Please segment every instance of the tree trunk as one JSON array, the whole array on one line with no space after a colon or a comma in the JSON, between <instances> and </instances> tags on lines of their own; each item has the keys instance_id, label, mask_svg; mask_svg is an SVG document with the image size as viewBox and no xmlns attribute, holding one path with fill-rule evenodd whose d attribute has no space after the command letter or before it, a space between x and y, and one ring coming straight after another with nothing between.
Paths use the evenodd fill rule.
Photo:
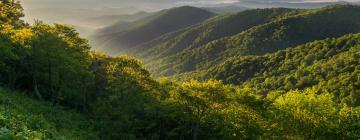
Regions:
<instances>
[{"instance_id":1,"label":"tree trunk","mask_svg":"<svg viewBox=\"0 0 360 140\"><path fill-rule=\"evenodd\" d=\"M38 86L37 81L35 77L36 76L33 77L34 83L34 90L36 94L36 95L38 98L38 99L42 100L42 96L38 89Z\"/></svg>"},{"instance_id":2,"label":"tree trunk","mask_svg":"<svg viewBox=\"0 0 360 140\"><path fill-rule=\"evenodd\" d=\"M57 96L55 91L54 90L53 84L52 81L53 81L52 78L52 67L50 62L48 60L48 83L50 91L51 97L50 95L51 99L50 99L53 104L55 105Z\"/></svg>"},{"instance_id":3,"label":"tree trunk","mask_svg":"<svg viewBox=\"0 0 360 140\"><path fill-rule=\"evenodd\" d=\"M197 140L198 139L198 135L199 125L196 121L195 124L193 125L195 125L193 129L193 140Z\"/></svg>"},{"instance_id":4,"label":"tree trunk","mask_svg":"<svg viewBox=\"0 0 360 140\"><path fill-rule=\"evenodd\" d=\"M17 77L15 72L11 72L7 74L9 75L8 82L8 87L11 89L15 89L15 85L16 83Z\"/></svg>"}]
</instances>

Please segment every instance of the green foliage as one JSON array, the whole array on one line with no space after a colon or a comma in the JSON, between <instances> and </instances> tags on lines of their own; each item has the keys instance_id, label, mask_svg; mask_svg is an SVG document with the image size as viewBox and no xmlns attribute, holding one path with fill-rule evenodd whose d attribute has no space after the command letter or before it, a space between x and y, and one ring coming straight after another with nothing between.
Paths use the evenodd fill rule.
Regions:
<instances>
[{"instance_id":1,"label":"green foliage","mask_svg":"<svg viewBox=\"0 0 360 140\"><path fill-rule=\"evenodd\" d=\"M23 11L23 9L20 4L20 1L16 0L1 0L0 3L0 12L1 10L0 19L0 24L3 24L8 23L15 26L16 27L21 26L25 23L21 20L19 20L20 18L24 16Z\"/></svg>"},{"instance_id":2,"label":"green foliage","mask_svg":"<svg viewBox=\"0 0 360 140\"><path fill-rule=\"evenodd\" d=\"M335 39L329 39L313 42L286 50L262 56L241 56L231 58L219 65L214 66L207 70L199 72L205 73L202 77L210 77L223 80L228 83L237 84L242 84L242 86L255 87L263 90L259 92L265 93L272 90L284 90L303 89L314 86L320 91L328 91L334 94L338 100L353 105L359 105L358 84L358 66L359 34L354 34L352 35L347 35L343 37Z\"/></svg>"},{"instance_id":3,"label":"green foliage","mask_svg":"<svg viewBox=\"0 0 360 140\"><path fill-rule=\"evenodd\" d=\"M360 31L360 21L352 16L358 16L360 10L359 6L345 5L337 5L318 9L300 10L278 9L252 10L233 15L221 17L216 17L197 26L192 27L164 36L141 47L136 51L145 61L151 72L156 76L170 76L200 69L206 69L209 67L226 61L229 57L255 55L262 55L297 46L309 42L334 37L339 37L351 33L356 33ZM325 27L323 23L327 23Z\"/></svg>"},{"instance_id":4,"label":"green foliage","mask_svg":"<svg viewBox=\"0 0 360 140\"><path fill-rule=\"evenodd\" d=\"M38 139L77 139L81 140L94 139L99 139L98 135L93 129L95 125L95 121L91 119L84 115L80 114L73 110L66 109L59 106L55 106L50 103L46 102L40 102L35 100L28 97L23 93L16 92L12 92L4 88L0 88L0 139L9 140L24 140L29 139L33 140Z\"/></svg>"},{"instance_id":5,"label":"green foliage","mask_svg":"<svg viewBox=\"0 0 360 140\"><path fill-rule=\"evenodd\" d=\"M337 103L332 99L334 98L330 93L325 93L318 95L316 90L306 90L302 92L298 91L291 91L275 99L273 104L270 110L271 115L276 122L277 131L278 130L285 132L293 138L308 139L355 139L359 137L359 133L355 131L359 128L359 121L355 121L359 119L359 107L354 108L343 105Z\"/></svg>"},{"instance_id":6,"label":"green foliage","mask_svg":"<svg viewBox=\"0 0 360 140\"><path fill-rule=\"evenodd\" d=\"M271 9L261 10L250 10L240 13L221 16L217 16L213 18L209 19L198 25L195 25L170 34L164 35L157 39L147 43L138 46L133 49L135 55L137 55L144 59L147 62L152 63L153 59L155 60L172 55L176 54L184 50L207 44L208 42L225 37L226 36L234 35L245 30L257 25L262 24L274 19L278 16L293 10L287 9Z\"/></svg>"},{"instance_id":7,"label":"green foliage","mask_svg":"<svg viewBox=\"0 0 360 140\"><path fill-rule=\"evenodd\" d=\"M77 93L84 92L85 85L83 84L85 80L91 79L91 73L90 68L91 60L89 56L89 47L86 40L80 38L73 28L72 28L57 24L52 27L39 22L32 27L25 26L15 30L11 25L4 24L1 33L4 46L2 49L5 54L2 58L2 64L7 67L2 71L6 78L2 81L12 88L17 87L23 88L29 90L34 90L39 98L51 99L55 101L63 102L73 100L80 100L78 95L74 95ZM82 103L72 105L81 106ZM70 104L74 102L69 102Z\"/></svg>"},{"instance_id":8,"label":"green foliage","mask_svg":"<svg viewBox=\"0 0 360 140\"><path fill-rule=\"evenodd\" d=\"M97 61L95 66L98 72L103 72L101 75L105 77L106 83L103 87L98 87L103 89L100 96L93 107L95 111L102 121L105 131L112 133L106 134L107 139L114 138L118 138L133 139L137 137L136 133L141 133L136 126L137 121L140 121L148 111L152 111L153 110L147 106L154 102L150 95L153 89L155 82L149 77L150 75L147 71L142 68L140 62L125 56L112 58L104 56L95 56Z\"/></svg>"}]
</instances>

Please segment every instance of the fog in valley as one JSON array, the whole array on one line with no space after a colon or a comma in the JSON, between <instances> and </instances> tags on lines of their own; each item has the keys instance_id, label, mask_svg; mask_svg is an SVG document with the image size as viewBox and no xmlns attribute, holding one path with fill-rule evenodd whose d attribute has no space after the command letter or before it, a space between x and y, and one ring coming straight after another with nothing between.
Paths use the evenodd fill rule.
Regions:
<instances>
[{"instance_id":1,"label":"fog in valley","mask_svg":"<svg viewBox=\"0 0 360 140\"><path fill-rule=\"evenodd\" d=\"M114 24L120 20L132 21L138 19L131 16L140 12L152 12L164 9L186 5L201 7L229 7L233 8L239 6L239 7L256 8L283 7L294 8L311 8L320 7L336 3L344 3L344 1L330 0L305 0L307 1L299 0L135 0L100 0L102 1L94 0L21 0L26 14L25 20L30 23L34 22L36 20L40 20L49 23L57 22L72 25L84 36L89 36L94 30ZM350 1L349 2L353 2L357 0Z\"/></svg>"}]
</instances>

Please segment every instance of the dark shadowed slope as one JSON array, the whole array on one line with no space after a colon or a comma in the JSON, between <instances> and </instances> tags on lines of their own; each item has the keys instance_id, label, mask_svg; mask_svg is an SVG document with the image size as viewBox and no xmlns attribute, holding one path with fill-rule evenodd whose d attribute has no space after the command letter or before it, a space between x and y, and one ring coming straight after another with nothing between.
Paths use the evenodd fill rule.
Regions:
<instances>
[{"instance_id":1,"label":"dark shadowed slope","mask_svg":"<svg viewBox=\"0 0 360 140\"><path fill-rule=\"evenodd\" d=\"M220 16L210 19L196 26L192 26L176 32L162 36L152 41L138 46L134 48L133 53L141 57L146 61L150 61L177 54L185 50L194 49L198 47L206 44L211 41L219 39L227 36L231 36L237 34L250 28L254 26L263 24L272 20L276 18L281 15L284 15L292 11L296 12L298 10L284 9L259 9L255 10L250 10L242 12L235 14Z\"/></svg>"},{"instance_id":2,"label":"dark shadowed slope","mask_svg":"<svg viewBox=\"0 0 360 140\"><path fill-rule=\"evenodd\" d=\"M136 24L135 26L131 25L132 27L128 30L101 36L101 38L107 38L107 40L103 40L96 43L103 47L103 50L110 52L114 54L127 50L133 46L139 45L139 44L147 42L167 33L176 31L185 27L197 24L215 15L214 14L205 10L198 8L186 6L184 7L175 8L163 11L162 11L155 15L150 18L146 18L145 21L141 22L131 23L132 24Z\"/></svg>"}]
</instances>

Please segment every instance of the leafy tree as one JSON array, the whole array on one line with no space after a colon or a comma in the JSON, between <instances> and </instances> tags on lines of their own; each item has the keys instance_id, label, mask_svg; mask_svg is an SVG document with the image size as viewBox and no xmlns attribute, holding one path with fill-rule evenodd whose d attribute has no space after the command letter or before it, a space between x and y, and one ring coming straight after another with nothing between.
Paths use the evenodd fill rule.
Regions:
<instances>
[{"instance_id":1,"label":"leafy tree","mask_svg":"<svg viewBox=\"0 0 360 140\"><path fill-rule=\"evenodd\" d=\"M1 0L0 3L0 9L1 13L0 18L0 24L2 24L7 23L12 25L15 27L19 27L23 25L25 23L21 20L19 20L20 18L24 16L23 11L23 9L21 5L20 6L20 1L16 0Z\"/></svg>"}]
</instances>

